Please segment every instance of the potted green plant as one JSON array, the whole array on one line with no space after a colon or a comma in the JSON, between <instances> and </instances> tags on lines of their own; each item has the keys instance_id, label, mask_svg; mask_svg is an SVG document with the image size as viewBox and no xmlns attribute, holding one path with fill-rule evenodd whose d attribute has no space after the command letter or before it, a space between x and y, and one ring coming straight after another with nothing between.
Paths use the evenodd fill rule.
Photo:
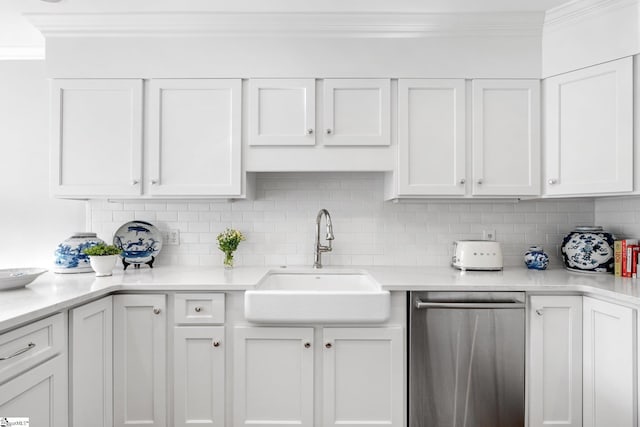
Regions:
<instances>
[{"instance_id":1,"label":"potted green plant","mask_svg":"<svg viewBox=\"0 0 640 427\"><path fill-rule=\"evenodd\" d=\"M245 239L244 235L240 231L233 229L228 229L228 228L217 236L218 246L220 250L224 252L225 256L224 260L224 264L225 268L229 269L233 268L233 253L238 247L239 243Z\"/></svg>"},{"instance_id":2,"label":"potted green plant","mask_svg":"<svg viewBox=\"0 0 640 427\"><path fill-rule=\"evenodd\" d=\"M113 245L107 245L101 242L100 244L84 249L83 253L89 256L90 265L98 277L107 276L111 276L119 255L122 253L121 249Z\"/></svg>"}]
</instances>

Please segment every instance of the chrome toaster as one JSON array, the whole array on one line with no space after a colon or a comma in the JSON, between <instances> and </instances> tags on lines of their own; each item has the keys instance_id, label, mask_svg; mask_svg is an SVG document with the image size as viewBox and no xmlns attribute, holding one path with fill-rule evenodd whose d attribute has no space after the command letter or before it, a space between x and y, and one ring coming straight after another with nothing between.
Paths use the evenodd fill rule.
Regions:
<instances>
[{"instance_id":1,"label":"chrome toaster","mask_svg":"<svg viewBox=\"0 0 640 427\"><path fill-rule=\"evenodd\" d=\"M500 243L495 241L477 240L461 240L453 242L453 248L452 267L462 270L475 270L494 271L503 269L503 257Z\"/></svg>"}]
</instances>

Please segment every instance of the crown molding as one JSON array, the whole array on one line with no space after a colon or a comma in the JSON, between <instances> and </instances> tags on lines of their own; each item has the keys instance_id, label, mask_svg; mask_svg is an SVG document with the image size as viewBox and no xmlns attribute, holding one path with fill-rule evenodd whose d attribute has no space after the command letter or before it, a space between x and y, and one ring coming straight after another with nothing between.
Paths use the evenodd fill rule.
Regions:
<instances>
[{"instance_id":1,"label":"crown molding","mask_svg":"<svg viewBox=\"0 0 640 427\"><path fill-rule=\"evenodd\" d=\"M640 0L574 0L549 10L545 13L544 26L545 30L554 30L561 27L574 24L594 16L610 13L623 8L634 7L637 9L640 5Z\"/></svg>"},{"instance_id":2,"label":"crown molding","mask_svg":"<svg viewBox=\"0 0 640 427\"><path fill-rule=\"evenodd\" d=\"M40 45L11 46L0 46L0 60L41 60L45 59L45 48L44 44Z\"/></svg>"},{"instance_id":3,"label":"crown molding","mask_svg":"<svg viewBox=\"0 0 640 427\"><path fill-rule=\"evenodd\" d=\"M46 37L82 37L127 36L162 37L189 36L230 37L289 37L293 36L312 37L389 38L504 36L536 37L541 36L544 14L536 12L512 13L268 13L224 13L204 12L182 13L149 13L51 14L37 13L25 14L26 18Z\"/></svg>"}]
</instances>

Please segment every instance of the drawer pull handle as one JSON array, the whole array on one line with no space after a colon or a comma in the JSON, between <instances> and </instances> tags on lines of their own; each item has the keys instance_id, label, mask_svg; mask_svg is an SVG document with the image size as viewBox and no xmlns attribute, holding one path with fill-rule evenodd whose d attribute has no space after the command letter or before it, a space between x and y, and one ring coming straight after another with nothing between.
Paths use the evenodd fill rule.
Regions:
<instances>
[{"instance_id":1,"label":"drawer pull handle","mask_svg":"<svg viewBox=\"0 0 640 427\"><path fill-rule=\"evenodd\" d=\"M198 306L194 308L195 312L199 312L197 313L201 312L202 309L203 308Z\"/></svg>"},{"instance_id":2,"label":"drawer pull handle","mask_svg":"<svg viewBox=\"0 0 640 427\"><path fill-rule=\"evenodd\" d=\"M21 349L10 355L5 357L1 357L0 360L1 361L7 360L13 358L26 352L34 348L35 348L36 344L31 342L26 347Z\"/></svg>"}]
</instances>

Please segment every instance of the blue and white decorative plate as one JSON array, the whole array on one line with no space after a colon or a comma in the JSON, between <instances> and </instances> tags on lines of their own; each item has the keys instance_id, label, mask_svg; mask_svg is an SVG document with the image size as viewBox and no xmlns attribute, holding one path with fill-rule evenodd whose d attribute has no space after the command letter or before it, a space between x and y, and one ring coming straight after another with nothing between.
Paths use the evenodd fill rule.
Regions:
<instances>
[{"instance_id":1,"label":"blue and white decorative plate","mask_svg":"<svg viewBox=\"0 0 640 427\"><path fill-rule=\"evenodd\" d=\"M113 239L113 244L123 250L122 256L125 266L129 264L151 264L160 251L163 243L160 231L153 224L143 221L132 221L121 226L116 232Z\"/></svg>"},{"instance_id":2,"label":"blue and white decorative plate","mask_svg":"<svg viewBox=\"0 0 640 427\"><path fill-rule=\"evenodd\" d=\"M562 257L565 264L565 268L572 271L595 273L612 273L614 266L614 242L615 238L612 234L605 231L599 226L578 226L564 238L561 248Z\"/></svg>"}]
</instances>

